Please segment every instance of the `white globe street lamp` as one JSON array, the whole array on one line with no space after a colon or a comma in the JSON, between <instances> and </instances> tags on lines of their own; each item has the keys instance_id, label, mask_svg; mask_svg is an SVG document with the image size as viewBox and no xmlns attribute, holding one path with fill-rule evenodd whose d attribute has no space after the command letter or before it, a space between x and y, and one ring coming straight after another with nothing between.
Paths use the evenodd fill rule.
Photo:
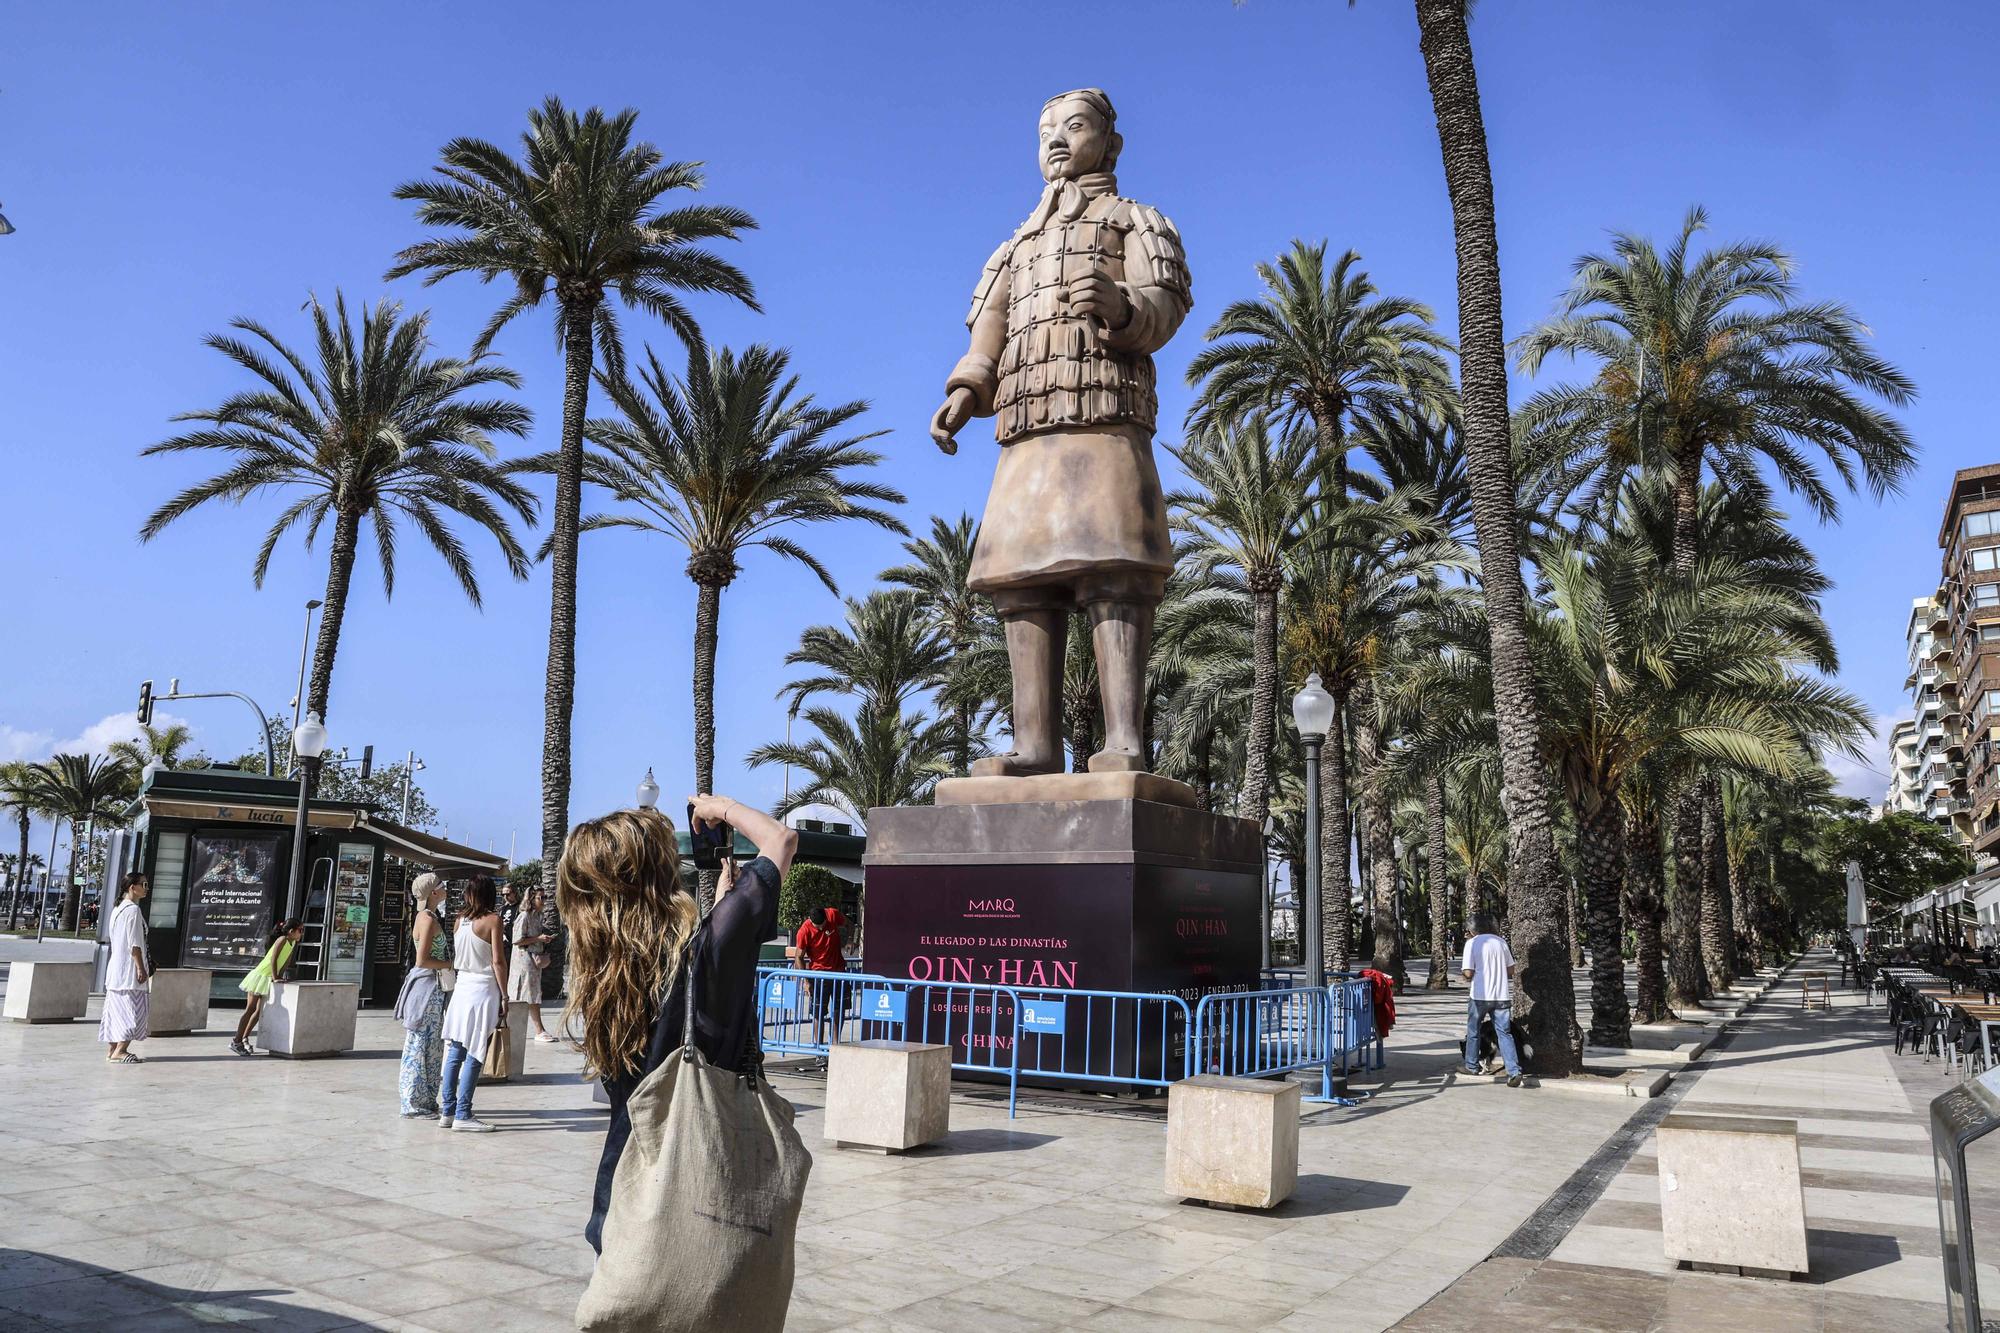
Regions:
<instances>
[{"instance_id":1,"label":"white globe street lamp","mask_svg":"<svg viewBox=\"0 0 2000 1333\"><path fill-rule=\"evenodd\" d=\"M638 787L636 794L638 809L656 809L661 789L654 776L653 770L649 766L644 777Z\"/></svg>"},{"instance_id":2,"label":"white globe street lamp","mask_svg":"<svg viewBox=\"0 0 2000 1333\"><path fill-rule=\"evenodd\" d=\"M293 751L298 763L299 788L292 861L290 869L285 917L289 920L302 919L302 874L304 868L309 817L308 804L309 793L328 743L328 733L316 711L308 711L292 736Z\"/></svg>"},{"instance_id":3,"label":"white globe street lamp","mask_svg":"<svg viewBox=\"0 0 2000 1333\"><path fill-rule=\"evenodd\" d=\"M1335 721L1335 699L1323 688L1320 676L1313 672L1292 701L1293 716L1306 752L1305 873L1301 896L1301 932L1304 937L1304 961L1307 983L1314 988L1324 988L1326 979L1321 931L1321 898L1319 766L1320 749Z\"/></svg>"}]
</instances>

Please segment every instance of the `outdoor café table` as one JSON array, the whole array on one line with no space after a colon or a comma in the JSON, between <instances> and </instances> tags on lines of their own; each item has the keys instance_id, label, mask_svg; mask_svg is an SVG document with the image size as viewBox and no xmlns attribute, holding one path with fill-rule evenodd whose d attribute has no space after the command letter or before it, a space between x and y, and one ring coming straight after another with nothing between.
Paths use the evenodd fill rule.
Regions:
<instances>
[{"instance_id":1,"label":"outdoor caf\u00e9 table","mask_svg":"<svg viewBox=\"0 0 2000 1333\"><path fill-rule=\"evenodd\" d=\"M1979 1023L1981 1031L1982 1051L1989 1069L1993 1066L1993 1029L2000 1024L2000 1006L1977 1004L1965 1004L1957 1006L1969 1020Z\"/></svg>"}]
</instances>

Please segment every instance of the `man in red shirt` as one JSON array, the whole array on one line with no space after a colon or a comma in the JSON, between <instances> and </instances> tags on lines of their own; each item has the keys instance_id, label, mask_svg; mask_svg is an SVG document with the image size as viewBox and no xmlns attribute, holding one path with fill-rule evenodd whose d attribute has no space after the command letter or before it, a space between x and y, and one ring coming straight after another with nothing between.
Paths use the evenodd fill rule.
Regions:
<instances>
[{"instance_id":1,"label":"man in red shirt","mask_svg":"<svg viewBox=\"0 0 2000 1333\"><path fill-rule=\"evenodd\" d=\"M845 923L844 916L836 907L814 908L805 922L801 923L795 937L795 952L801 966L812 971L845 973L845 961L840 930ZM845 987L843 982L829 980L812 984L815 1044L824 1041L824 1022L827 1011ZM846 1006L843 1002L838 1007L839 1016L844 1018Z\"/></svg>"}]
</instances>

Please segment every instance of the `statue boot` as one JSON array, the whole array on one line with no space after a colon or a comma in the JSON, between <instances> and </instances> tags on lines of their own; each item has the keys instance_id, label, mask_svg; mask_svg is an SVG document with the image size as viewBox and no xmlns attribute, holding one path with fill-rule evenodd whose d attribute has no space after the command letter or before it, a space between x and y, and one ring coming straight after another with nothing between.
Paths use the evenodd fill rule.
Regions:
<instances>
[{"instance_id":1,"label":"statue boot","mask_svg":"<svg viewBox=\"0 0 2000 1333\"><path fill-rule=\"evenodd\" d=\"M1060 607L1044 605L1016 609L1001 605L1012 680L1014 749L1007 753L974 761L969 774L978 777L1016 777L1064 772L1064 754L1061 733L1061 684L1069 613Z\"/></svg>"},{"instance_id":2,"label":"statue boot","mask_svg":"<svg viewBox=\"0 0 2000 1333\"><path fill-rule=\"evenodd\" d=\"M1153 627L1154 603L1147 601L1105 599L1088 603L1105 729L1105 746L1087 760L1090 772L1148 772L1148 763L1143 726L1146 708L1145 679Z\"/></svg>"}]
</instances>

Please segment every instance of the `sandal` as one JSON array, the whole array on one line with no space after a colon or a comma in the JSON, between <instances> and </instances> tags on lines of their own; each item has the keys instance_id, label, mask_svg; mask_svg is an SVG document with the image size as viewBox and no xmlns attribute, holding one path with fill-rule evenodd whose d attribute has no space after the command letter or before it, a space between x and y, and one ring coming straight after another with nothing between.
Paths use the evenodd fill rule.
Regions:
<instances>
[{"instance_id":1,"label":"sandal","mask_svg":"<svg viewBox=\"0 0 2000 1333\"><path fill-rule=\"evenodd\" d=\"M145 1063L145 1059L128 1052L110 1060L110 1063L134 1065Z\"/></svg>"}]
</instances>

